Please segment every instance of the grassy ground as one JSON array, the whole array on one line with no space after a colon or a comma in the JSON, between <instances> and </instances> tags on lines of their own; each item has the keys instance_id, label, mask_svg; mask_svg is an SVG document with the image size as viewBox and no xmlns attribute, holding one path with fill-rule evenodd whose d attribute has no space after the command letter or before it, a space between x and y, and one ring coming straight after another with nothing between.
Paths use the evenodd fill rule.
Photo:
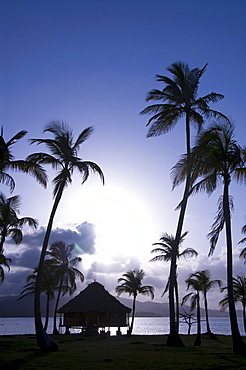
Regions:
<instances>
[{"instance_id":1,"label":"grassy ground","mask_svg":"<svg viewBox=\"0 0 246 370\"><path fill-rule=\"evenodd\" d=\"M195 336L181 336L186 347L181 348L169 347L165 346L166 340L166 336L140 336L135 335L131 337L124 336L120 337L101 338L97 337L85 337L78 334L73 335L68 335L52 336L57 342L59 346L59 352L51 353L44 353L40 352L37 346L35 336L28 335L12 336L0 336L0 369L58 369L66 370L71 369L101 369L114 370L123 369L127 370L146 369L152 370L157 369L173 370L206 369L213 370L217 369L230 370L234 369L241 370L246 370L246 357L238 356L234 355L232 350L231 336L218 336L216 341L210 339L205 335L202 336L202 346L198 347L193 346Z\"/></svg>"}]
</instances>

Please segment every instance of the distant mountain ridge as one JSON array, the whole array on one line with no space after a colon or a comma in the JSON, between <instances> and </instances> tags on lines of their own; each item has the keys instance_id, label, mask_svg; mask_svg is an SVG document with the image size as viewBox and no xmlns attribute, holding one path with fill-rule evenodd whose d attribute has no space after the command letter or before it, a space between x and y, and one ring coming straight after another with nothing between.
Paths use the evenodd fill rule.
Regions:
<instances>
[{"instance_id":1,"label":"distant mountain ridge","mask_svg":"<svg viewBox=\"0 0 246 370\"><path fill-rule=\"evenodd\" d=\"M18 301L19 296L7 296L3 297L0 297L0 317L34 317L34 308L33 297L26 297L23 299ZM136 316L169 316L169 308L168 303L162 303L150 301L142 302L137 300L136 305ZM228 316L228 312L224 312L219 310L209 310L209 315L212 317L224 317ZM117 297L118 300L127 307L132 308L132 299ZM41 310L42 316L45 316L45 297L41 296ZM60 301L59 307L60 307L71 299L73 297L62 297ZM55 301L55 299L50 302L50 315L53 316ZM184 305L184 309L189 313L189 307ZM201 315L204 316L205 314L204 309L201 309ZM242 316L242 312L240 309L238 312L239 316ZM182 307L181 312L182 314Z\"/></svg>"},{"instance_id":2,"label":"distant mountain ridge","mask_svg":"<svg viewBox=\"0 0 246 370\"><path fill-rule=\"evenodd\" d=\"M142 302L137 300L136 305L136 316L142 316L141 312L153 314L154 313L158 316L168 317L169 315L169 304L167 303L161 303L150 301ZM209 316L214 317L226 317L229 315L227 311L213 310L209 310ZM132 308L132 301L133 300L120 297L116 298L122 303L127 306L131 308ZM183 307L185 310L187 312L191 311L190 310L189 306L185 305L182 307L180 307L180 313L184 312L183 311ZM205 311L202 307L201 310L201 315L205 317ZM239 315L241 316L242 311L238 311Z\"/></svg>"}]
</instances>

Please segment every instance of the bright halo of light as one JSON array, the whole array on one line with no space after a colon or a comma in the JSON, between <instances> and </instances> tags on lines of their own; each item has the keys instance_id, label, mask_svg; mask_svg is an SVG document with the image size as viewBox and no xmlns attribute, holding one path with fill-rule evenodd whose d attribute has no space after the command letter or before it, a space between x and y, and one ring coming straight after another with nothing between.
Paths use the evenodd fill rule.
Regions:
<instances>
[{"instance_id":1,"label":"bright halo of light","mask_svg":"<svg viewBox=\"0 0 246 370\"><path fill-rule=\"evenodd\" d=\"M109 262L114 256L121 255L134 255L140 258L145 252L149 254L153 240L154 233L151 218L148 210L136 195L124 189L117 187L105 187L87 189L80 201L83 217L86 221L94 224L96 228L96 248L98 259L102 262ZM139 252L142 254L138 256Z\"/></svg>"}]
</instances>

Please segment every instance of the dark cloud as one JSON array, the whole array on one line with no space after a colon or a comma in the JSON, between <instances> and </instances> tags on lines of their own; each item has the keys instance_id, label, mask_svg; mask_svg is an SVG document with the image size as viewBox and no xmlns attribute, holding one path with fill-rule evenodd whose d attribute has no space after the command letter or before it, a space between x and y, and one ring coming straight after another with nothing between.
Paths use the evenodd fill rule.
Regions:
<instances>
[{"instance_id":1,"label":"dark cloud","mask_svg":"<svg viewBox=\"0 0 246 370\"><path fill-rule=\"evenodd\" d=\"M38 266L39 259L40 255L40 248L34 247L35 248L25 250L24 252L20 253L16 253L8 254L8 258L11 258L11 266L15 266L33 269L34 268Z\"/></svg>"},{"instance_id":2,"label":"dark cloud","mask_svg":"<svg viewBox=\"0 0 246 370\"><path fill-rule=\"evenodd\" d=\"M62 241L66 244L76 244L78 254L95 254L95 240L96 236L95 227L92 223L85 222L76 227L76 230L60 228L53 229L51 233L49 245L53 243L58 241ZM47 229L41 226L39 229L32 233L24 235L23 240L23 244L29 247L41 247L43 242L44 236Z\"/></svg>"},{"instance_id":3,"label":"dark cloud","mask_svg":"<svg viewBox=\"0 0 246 370\"><path fill-rule=\"evenodd\" d=\"M5 274L5 279L3 283L0 288L1 288L1 296L18 295L19 295L21 291L22 291L24 286L27 282L27 276L32 273L32 269L30 269L16 270L12 268L9 272L7 270Z\"/></svg>"}]
</instances>

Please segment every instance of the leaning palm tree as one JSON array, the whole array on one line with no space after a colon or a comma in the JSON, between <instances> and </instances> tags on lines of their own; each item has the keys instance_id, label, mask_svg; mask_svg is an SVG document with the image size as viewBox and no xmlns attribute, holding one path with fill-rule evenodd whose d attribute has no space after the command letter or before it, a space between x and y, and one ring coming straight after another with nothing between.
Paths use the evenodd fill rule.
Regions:
<instances>
[{"instance_id":1,"label":"leaning palm tree","mask_svg":"<svg viewBox=\"0 0 246 370\"><path fill-rule=\"evenodd\" d=\"M53 334L59 334L59 331L57 329L56 320L58 307L61 295L61 293L66 294L68 291L71 296L76 291L77 287L76 282L76 278L79 278L82 283L84 280L84 276L81 271L75 268L76 264L83 260L79 257L72 257L75 249L75 245L73 244L66 246L63 241L59 241L52 244L49 251L47 251L47 255L51 258L46 262L48 262L58 283L57 286L58 293L57 297L54 311L54 315Z\"/></svg>"},{"instance_id":2,"label":"leaning palm tree","mask_svg":"<svg viewBox=\"0 0 246 370\"><path fill-rule=\"evenodd\" d=\"M222 114L209 108L209 103L217 102L223 98L223 94L218 94L213 92L202 97L198 97L198 88L200 80L206 69L207 64L201 69L198 68L190 69L186 63L178 62L172 64L167 70L173 75L173 79L169 77L160 75L156 75L157 81L164 82L165 86L163 90L154 89L148 93L146 101L161 101L161 104L154 104L147 107L140 114L153 114L146 125L151 125L147 135L147 137L159 136L168 132L175 127L177 123L181 118L185 117L186 143L186 152L189 156L191 149L191 129L190 125L193 123L199 132L204 122L204 118L223 116ZM167 341L167 345L183 345L176 328L175 321L174 293L175 285L175 262L174 259L171 263L169 294L170 328L170 332ZM190 174L188 173L186 177L186 181L175 235L175 248L178 249L179 242L182 232L190 187Z\"/></svg>"},{"instance_id":3,"label":"leaning palm tree","mask_svg":"<svg viewBox=\"0 0 246 370\"><path fill-rule=\"evenodd\" d=\"M10 270L10 268L9 264L11 261L11 259L10 258L6 258L1 252L0 255L0 283L3 283L5 276L5 272L3 267L9 268L7 269Z\"/></svg>"},{"instance_id":4,"label":"leaning palm tree","mask_svg":"<svg viewBox=\"0 0 246 370\"><path fill-rule=\"evenodd\" d=\"M179 248L184 240L184 239L188 233L187 231L182 234L179 242L178 249L174 248L175 243L175 239L173 235L169 235L168 233L164 233L160 239L160 243L155 243L152 245L159 245L159 247L153 249L150 253L158 253L158 255L151 259L150 262L159 261L171 262L175 258L175 270L176 268L175 275L176 279L175 284L176 308L176 325L178 331L179 319L179 297L178 293L177 272L177 260L183 257L191 257L199 255L193 248L187 248L180 253ZM170 280L170 275L165 289L163 295L169 290Z\"/></svg>"},{"instance_id":5,"label":"leaning palm tree","mask_svg":"<svg viewBox=\"0 0 246 370\"><path fill-rule=\"evenodd\" d=\"M208 305L207 294L209 290L217 285L220 287L222 283L222 281L218 279L214 280L211 280L211 274L209 270L199 270L192 274L192 277L197 279L199 283L200 287L200 291L202 292L204 301L205 312L206 322L207 332L210 338L212 339L216 339L216 335L212 333L210 328L208 314Z\"/></svg>"},{"instance_id":6,"label":"leaning palm tree","mask_svg":"<svg viewBox=\"0 0 246 370\"><path fill-rule=\"evenodd\" d=\"M210 242L210 250L209 255L211 256L215 249L220 233L225 225L227 253L227 283L229 303L229 310L234 354L246 354L246 346L241 337L238 326L234 300L233 291L233 271L232 240L231 215L233 208L233 200L229 193L230 184L233 178L240 183L246 182L246 175L245 158L242 154L241 148L234 138L234 126L227 120L220 119L200 134L190 156L183 156L175 167L175 172L174 183L177 185L186 178L186 174L192 172L192 179L191 183L192 187L190 193L195 193L201 191L206 191L209 195L216 189L219 183L223 183L223 194L220 198L218 204L218 211L211 229L211 231L208 235Z\"/></svg>"},{"instance_id":7,"label":"leaning palm tree","mask_svg":"<svg viewBox=\"0 0 246 370\"><path fill-rule=\"evenodd\" d=\"M9 170L22 172L30 174L35 177L38 182L46 188L47 177L45 172L39 164L35 163L25 160L15 160L11 150L12 149L12 145L22 138L27 134L27 131L23 130L19 132L7 141L4 140L3 135L3 128L1 128L0 141L0 182L10 187L10 190L13 191L15 186L15 182L12 176L8 172Z\"/></svg>"},{"instance_id":8,"label":"leaning palm tree","mask_svg":"<svg viewBox=\"0 0 246 370\"><path fill-rule=\"evenodd\" d=\"M33 163L44 164L50 164L52 168L58 171L56 176L53 180L54 188L54 203L50 215L44 239L38 267L35 295L35 324L37 341L40 348L44 351L54 351L58 350L58 346L45 332L41 321L40 300L40 288L43 265L55 215L65 188L72 183L72 175L76 169L82 178L82 185L88 178L91 172L98 173L104 183L104 177L101 169L96 163L89 161L83 161L78 156L80 145L86 141L93 132L93 127L89 127L81 132L75 142L73 140L73 133L71 129L66 123L58 121L52 121L45 127L44 131L52 134L54 138L48 139L32 139L31 142L40 145L44 144L49 150L51 154L41 152L32 154L26 158Z\"/></svg>"},{"instance_id":9,"label":"leaning palm tree","mask_svg":"<svg viewBox=\"0 0 246 370\"><path fill-rule=\"evenodd\" d=\"M48 327L50 308L50 301L54 298L54 294L57 284L53 270L52 266L49 264L47 260L45 260L44 263L42 276L41 283L41 292L45 293L46 297L46 302L45 319L44 330L46 331ZM20 293L20 297L17 299L20 300L28 296L34 296L35 292L35 288L37 275L37 268L35 268L32 274L28 275L27 278L27 283L24 287L24 288Z\"/></svg>"},{"instance_id":10,"label":"leaning palm tree","mask_svg":"<svg viewBox=\"0 0 246 370\"><path fill-rule=\"evenodd\" d=\"M191 287L193 288L194 292L189 293L183 297L181 305L185 304L186 303L188 299L190 299L191 305L191 311L197 308L197 332L196 339L194 345L195 346L200 346L201 344L201 323L200 302L200 297L201 285L199 280L196 275L192 273L186 281L187 285L187 290Z\"/></svg>"},{"instance_id":11,"label":"leaning palm tree","mask_svg":"<svg viewBox=\"0 0 246 370\"><path fill-rule=\"evenodd\" d=\"M242 304L243 310L244 330L246 334L246 276L241 275L237 275L237 278L233 278L233 287L234 299L235 303L239 302ZM229 305L229 301L228 294L226 294L224 298L219 302L219 305L223 308L221 309L226 309ZM222 292L228 289L227 287L223 287L221 290Z\"/></svg>"},{"instance_id":12,"label":"leaning palm tree","mask_svg":"<svg viewBox=\"0 0 246 370\"><path fill-rule=\"evenodd\" d=\"M116 288L116 292L118 296L122 294L123 293L128 293L130 297L131 295L133 296L133 300L132 317L131 324L128 333L130 335L132 334L135 315L136 299L138 294L149 295L150 295L152 300L154 297L154 289L152 286L146 285L142 286L142 280L144 277L145 273L142 269L134 271L130 270L122 275L124 276L118 279L118 283L122 283L123 284L117 286Z\"/></svg>"},{"instance_id":13,"label":"leaning palm tree","mask_svg":"<svg viewBox=\"0 0 246 370\"><path fill-rule=\"evenodd\" d=\"M20 212L20 196L16 195L9 198L6 198L4 194L0 192L0 254L2 254L4 250L3 247L7 237L11 237L18 246L21 242L23 237L22 229L24 225L28 225L31 227L37 228L39 222L35 219L30 217L23 217L19 218L18 216Z\"/></svg>"}]
</instances>

